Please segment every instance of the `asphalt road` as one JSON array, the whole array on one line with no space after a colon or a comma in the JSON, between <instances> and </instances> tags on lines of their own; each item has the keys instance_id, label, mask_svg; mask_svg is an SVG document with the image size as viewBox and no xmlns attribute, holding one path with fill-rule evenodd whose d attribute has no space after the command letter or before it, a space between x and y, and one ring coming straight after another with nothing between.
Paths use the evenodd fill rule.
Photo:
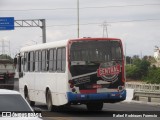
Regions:
<instances>
[{"instance_id":1,"label":"asphalt road","mask_svg":"<svg viewBox=\"0 0 160 120\"><path fill-rule=\"evenodd\" d=\"M122 118L128 120L142 120L140 119L149 120L159 120L160 118L151 117L147 118L138 117L138 119L136 116L145 114L146 115L160 115L160 105L154 105L139 103L132 103L120 102L122 103L118 103L110 104L108 103L104 104L103 110L100 112L88 112L85 105L75 105L68 108L63 111L59 112L48 112L47 109L46 105L38 103L37 103L35 107L40 108L42 111L42 115L46 116L48 116L42 119L47 120L90 120L88 119L95 120L99 119L102 120L110 119L113 120L121 120ZM117 115L119 114L123 116L112 117L115 115ZM135 115L135 117L130 117L131 113ZM128 117L124 117L123 114L126 115L124 114L128 115Z\"/></svg>"},{"instance_id":2,"label":"asphalt road","mask_svg":"<svg viewBox=\"0 0 160 120\"><path fill-rule=\"evenodd\" d=\"M105 103L102 111L100 112L88 112L85 105L75 105L68 108L65 108L63 111L59 112L51 112L47 111L47 108L45 104L37 103L36 102L35 108L39 108L42 112L42 116L46 116L42 119L45 120L107 120L129 120L158 120L160 119L160 116L159 117L159 118L153 117L145 118L147 117L123 117L123 113L125 116L125 114L129 115L134 114L135 116L138 115L143 115L143 113L147 115L149 114L154 115L154 114L159 115L160 115L160 109L160 105L148 104L142 102L138 103L132 102L123 102L119 103L115 103L113 104ZM18 86L17 83L19 82L16 82L15 87L16 85L15 90L18 90ZM115 115L118 117L113 117ZM122 116L117 116L120 115ZM159 102L160 104L160 101ZM153 113L154 112L156 113Z\"/></svg>"}]
</instances>

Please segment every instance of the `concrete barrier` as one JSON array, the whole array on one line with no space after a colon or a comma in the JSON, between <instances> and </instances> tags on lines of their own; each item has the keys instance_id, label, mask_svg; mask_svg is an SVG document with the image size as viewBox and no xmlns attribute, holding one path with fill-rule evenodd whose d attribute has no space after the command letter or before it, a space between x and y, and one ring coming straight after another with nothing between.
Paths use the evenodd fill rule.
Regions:
<instances>
[{"instance_id":1,"label":"concrete barrier","mask_svg":"<svg viewBox=\"0 0 160 120\"><path fill-rule=\"evenodd\" d=\"M131 102L134 96L134 89L127 88L126 90L127 92L126 96L126 100L124 101L128 102Z\"/></svg>"}]
</instances>

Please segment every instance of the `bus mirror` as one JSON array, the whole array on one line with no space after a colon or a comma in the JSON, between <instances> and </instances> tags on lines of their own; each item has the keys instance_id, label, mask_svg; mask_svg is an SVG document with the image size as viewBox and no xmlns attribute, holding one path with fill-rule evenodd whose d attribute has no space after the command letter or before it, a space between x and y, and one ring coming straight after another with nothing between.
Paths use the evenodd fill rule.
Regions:
<instances>
[{"instance_id":1,"label":"bus mirror","mask_svg":"<svg viewBox=\"0 0 160 120\"><path fill-rule=\"evenodd\" d=\"M14 63L16 66L17 62L17 58L14 58Z\"/></svg>"}]
</instances>

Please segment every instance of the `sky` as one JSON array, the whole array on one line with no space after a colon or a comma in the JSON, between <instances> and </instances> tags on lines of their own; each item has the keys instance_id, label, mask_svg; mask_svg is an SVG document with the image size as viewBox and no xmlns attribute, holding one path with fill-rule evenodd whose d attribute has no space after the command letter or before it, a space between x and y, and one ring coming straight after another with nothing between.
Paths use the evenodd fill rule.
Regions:
<instances>
[{"instance_id":1,"label":"sky","mask_svg":"<svg viewBox=\"0 0 160 120\"><path fill-rule=\"evenodd\" d=\"M122 41L125 49L124 51L127 56L139 55L140 57L146 55L153 55L155 46L160 46L160 0L79 0L79 15L80 33L80 37L102 37L107 37L106 28L104 36L103 35L103 23L106 22L107 27L108 37L113 38L120 38ZM0 17L14 17L15 20L40 19L46 19L46 41L49 42L59 40L77 38L77 0L0 0ZM8 46L10 40L10 47L11 55L14 56L22 47L30 45L38 44L42 43L42 32L41 28L25 28L15 27L15 30L5 31L0 31L0 41L4 40L6 46ZM5 51L7 52L7 47L5 47Z\"/></svg>"}]
</instances>

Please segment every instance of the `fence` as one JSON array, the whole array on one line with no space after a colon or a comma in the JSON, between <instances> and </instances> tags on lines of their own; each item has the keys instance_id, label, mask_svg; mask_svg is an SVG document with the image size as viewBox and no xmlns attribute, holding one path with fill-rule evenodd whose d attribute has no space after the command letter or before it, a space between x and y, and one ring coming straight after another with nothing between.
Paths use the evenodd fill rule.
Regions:
<instances>
[{"instance_id":1,"label":"fence","mask_svg":"<svg viewBox=\"0 0 160 120\"><path fill-rule=\"evenodd\" d=\"M134 89L134 98L132 99L139 100L139 97L147 97L148 98L148 102L151 102L152 101L151 98L160 98L160 84L147 84L133 83L126 83L126 88L129 88Z\"/></svg>"},{"instance_id":2,"label":"fence","mask_svg":"<svg viewBox=\"0 0 160 120\"><path fill-rule=\"evenodd\" d=\"M145 92L149 92L160 93L160 84L147 84L133 83L126 83L126 88L131 88L135 90L136 91L142 92L140 91Z\"/></svg>"}]
</instances>

